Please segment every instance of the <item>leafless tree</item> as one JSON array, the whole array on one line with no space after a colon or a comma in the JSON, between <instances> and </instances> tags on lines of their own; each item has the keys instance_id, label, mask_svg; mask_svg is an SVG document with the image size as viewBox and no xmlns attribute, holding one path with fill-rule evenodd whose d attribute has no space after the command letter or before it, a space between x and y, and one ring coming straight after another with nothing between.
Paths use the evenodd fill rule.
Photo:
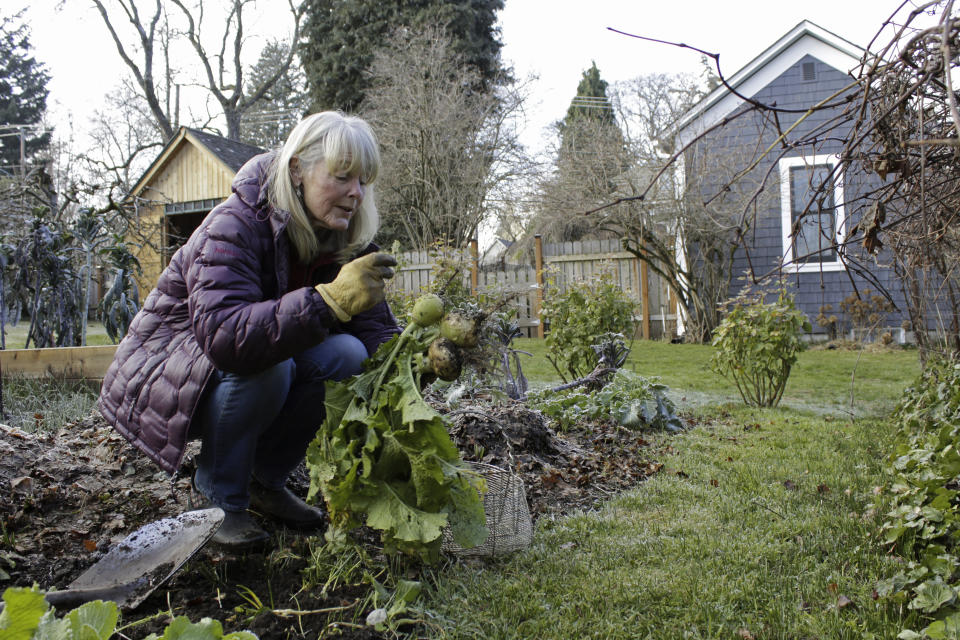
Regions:
<instances>
[{"instance_id":1,"label":"leafless tree","mask_svg":"<svg viewBox=\"0 0 960 640\"><path fill-rule=\"evenodd\" d=\"M516 87L503 85L491 93L480 92L477 75L452 52L448 38L441 30L431 28L421 31L401 29L376 55L372 67L372 87L360 111L374 126L382 147L384 166L376 189L384 219L383 231L409 248L425 249L438 240L461 248L474 238L481 220L496 214L507 201L510 188L530 168L516 134L515 120L523 105L523 95Z\"/></svg>"},{"instance_id":2,"label":"leafless tree","mask_svg":"<svg viewBox=\"0 0 960 640\"><path fill-rule=\"evenodd\" d=\"M663 133L704 93L704 80L692 74L651 74L613 85L610 95L619 129L616 135L609 135L609 127L596 119L584 119L569 126L579 126L576 153L564 155L558 146L554 151L558 168L541 183L535 231L547 239L558 241L582 238L614 237L664 281L675 294L685 320L687 338L696 341L706 340L720 321L718 304L726 299L734 278L734 254L739 245L738 214L748 199L758 203L752 192L744 191L742 182L711 203L697 201L710 174L707 165L737 167L749 160L757 150L746 143L715 148L690 160L687 166L669 162L670 141Z\"/></svg>"},{"instance_id":3,"label":"leafless tree","mask_svg":"<svg viewBox=\"0 0 960 640\"><path fill-rule=\"evenodd\" d=\"M276 81L284 75L294 58L295 47L290 47L287 56L272 76L265 79L251 93L247 95L241 54L247 42L243 19L245 8L253 4L256 0L228 0L225 17L215 16L219 23L218 49L210 50L207 44L206 10L211 4L210 0L189 3L184 0L155 1L135 0L93 0L122 59L131 72L149 107L150 112L166 139L171 138L180 122L180 89L194 79L187 79L182 71L176 67L173 56L178 38L184 38L194 53L204 76L196 81L217 104L226 124L226 138L239 139L242 116L261 101ZM302 10L293 0L286 0L293 27L292 43L298 42Z\"/></svg>"},{"instance_id":4,"label":"leafless tree","mask_svg":"<svg viewBox=\"0 0 960 640\"><path fill-rule=\"evenodd\" d=\"M844 152L854 171L876 174L880 186L869 194L871 200L850 236L874 253L887 243L902 284L909 320L924 358L931 349L943 348L955 354L960 352L960 239L957 216L960 209L960 120L955 89L960 49L960 19L953 14L953 0L923 3L905 15L892 17L874 41L880 43L876 56L866 60L858 77L860 88L856 105L849 110L853 123ZM931 322L938 330L930 335Z\"/></svg>"},{"instance_id":5,"label":"leafless tree","mask_svg":"<svg viewBox=\"0 0 960 640\"><path fill-rule=\"evenodd\" d=\"M79 154L79 159L86 163L86 175L83 179L89 188L99 187L102 191L108 189L114 192L118 198L127 194L163 145L163 133L154 119L142 95L129 79L123 79L115 91L106 96L104 106L94 112L89 133L92 144L91 151Z\"/></svg>"}]
</instances>

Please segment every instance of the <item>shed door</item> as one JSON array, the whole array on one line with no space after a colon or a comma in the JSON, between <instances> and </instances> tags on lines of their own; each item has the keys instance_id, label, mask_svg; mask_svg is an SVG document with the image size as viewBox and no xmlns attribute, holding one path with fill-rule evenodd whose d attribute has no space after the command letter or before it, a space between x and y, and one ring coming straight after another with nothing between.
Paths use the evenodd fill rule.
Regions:
<instances>
[{"instance_id":1,"label":"shed door","mask_svg":"<svg viewBox=\"0 0 960 640\"><path fill-rule=\"evenodd\" d=\"M193 232L198 228L205 217L222 200L216 199L166 204L164 212L163 239L164 248L163 253L163 266L167 265L177 249L184 244Z\"/></svg>"}]
</instances>

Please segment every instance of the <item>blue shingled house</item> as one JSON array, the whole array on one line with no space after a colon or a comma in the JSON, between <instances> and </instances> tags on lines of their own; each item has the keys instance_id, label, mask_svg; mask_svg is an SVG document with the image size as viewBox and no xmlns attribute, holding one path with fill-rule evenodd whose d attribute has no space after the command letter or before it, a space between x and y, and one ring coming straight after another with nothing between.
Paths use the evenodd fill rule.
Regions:
<instances>
[{"instance_id":1,"label":"blue shingled house","mask_svg":"<svg viewBox=\"0 0 960 640\"><path fill-rule=\"evenodd\" d=\"M870 176L847 174L840 160L844 135L841 114L849 105L842 97L852 93L852 74L860 65L865 51L845 39L806 20L797 25L727 80L729 87L720 85L690 110L672 130L679 148L689 145L682 158L688 182L696 178L697 197L714 205L727 201L726 215L743 237L743 246L733 256L733 274L781 274L801 308L812 321L815 334L825 337L833 331L848 332L855 323L841 307L854 291L877 293L881 286L890 292L901 310L902 288L883 252L872 256L858 244L849 244L841 257L833 241L842 242L869 206ZM887 332L898 342L911 338L902 327L902 312L881 310L876 335ZM730 284L730 296L737 294L746 280L736 276ZM752 108L750 100L780 108L776 113ZM824 101L836 106L811 113L807 109ZM837 317L837 325L817 324L817 318ZM746 175L740 175L756 158L761 158ZM865 305L874 304L868 295Z\"/></svg>"}]
</instances>

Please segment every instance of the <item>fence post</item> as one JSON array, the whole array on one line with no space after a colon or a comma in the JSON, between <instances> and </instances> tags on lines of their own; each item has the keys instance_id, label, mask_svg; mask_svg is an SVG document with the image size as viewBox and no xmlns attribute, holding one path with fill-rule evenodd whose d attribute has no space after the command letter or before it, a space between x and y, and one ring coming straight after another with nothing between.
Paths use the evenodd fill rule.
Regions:
<instances>
[{"instance_id":1,"label":"fence post","mask_svg":"<svg viewBox=\"0 0 960 640\"><path fill-rule=\"evenodd\" d=\"M648 268L646 262L634 257L634 271L637 279L639 291L641 298L641 312L642 316L641 323L641 330L643 339L650 339L649 291L648 280Z\"/></svg>"},{"instance_id":2,"label":"fence post","mask_svg":"<svg viewBox=\"0 0 960 640\"><path fill-rule=\"evenodd\" d=\"M535 242L535 272L537 288L536 296L535 315L537 322L537 338L544 339L544 327L540 314L542 306L544 286L543 267L543 257L542 238L540 234L536 234L534 238Z\"/></svg>"},{"instance_id":3,"label":"fence post","mask_svg":"<svg viewBox=\"0 0 960 640\"><path fill-rule=\"evenodd\" d=\"M478 241L476 237L470 241L471 263L471 270L470 274L471 282L471 295L476 297L478 288L478 265L479 261L478 248Z\"/></svg>"}]
</instances>

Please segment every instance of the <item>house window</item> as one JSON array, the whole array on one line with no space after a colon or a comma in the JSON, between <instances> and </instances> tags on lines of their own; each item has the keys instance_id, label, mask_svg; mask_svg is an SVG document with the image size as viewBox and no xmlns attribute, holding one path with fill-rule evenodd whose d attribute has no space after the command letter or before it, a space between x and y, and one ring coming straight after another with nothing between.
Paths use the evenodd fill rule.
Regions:
<instances>
[{"instance_id":1,"label":"house window","mask_svg":"<svg viewBox=\"0 0 960 640\"><path fill-rule=\"evenodd\" d=\"M835 170L839 162L838 156L789 157L780 161L782 230L784 265L799 271L840 270L844 268L839 259L837 247L843 236L843 185L841 172Z\"/></svg>"}]
</instances>

